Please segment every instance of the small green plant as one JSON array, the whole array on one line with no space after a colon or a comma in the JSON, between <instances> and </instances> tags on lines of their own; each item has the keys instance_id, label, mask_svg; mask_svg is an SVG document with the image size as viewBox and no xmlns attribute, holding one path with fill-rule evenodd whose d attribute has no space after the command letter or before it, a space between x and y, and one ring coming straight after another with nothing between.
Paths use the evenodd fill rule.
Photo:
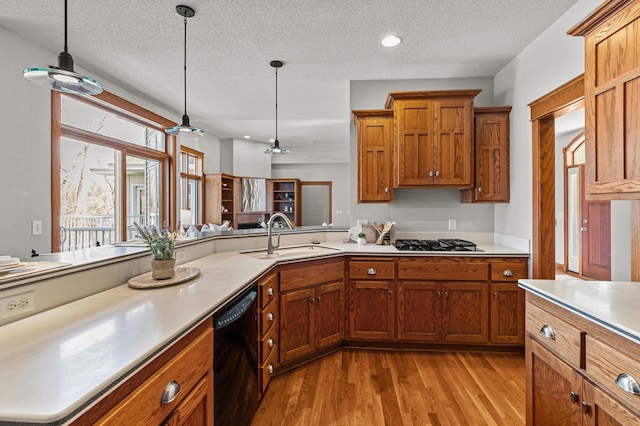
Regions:
<instances>
[{"instance_id":1,"label":"small green plant","mask_svg":"<svg viewBox=\"0 0 640 426\"><path fill-rule=\"evenodd\" d=\"M366 236L366 234L362 232L361 231L358 235L359 238L365 238Z\"/></svg>"},{"instance_id":2,"label":"small green plant","mask_svg":"<svg viewBox=\"0 0 640 426\"><path fill-rule=\"evenodd\" d=\"M138 236L145 239L152 253L153 260L168 260L173 258L174 254L174 245L177 234L175 232L171 232L167 230L159 230L153 226L150 231L137 224L139 223L133 222L138 231Z\"/></svg>"}]
</instances>

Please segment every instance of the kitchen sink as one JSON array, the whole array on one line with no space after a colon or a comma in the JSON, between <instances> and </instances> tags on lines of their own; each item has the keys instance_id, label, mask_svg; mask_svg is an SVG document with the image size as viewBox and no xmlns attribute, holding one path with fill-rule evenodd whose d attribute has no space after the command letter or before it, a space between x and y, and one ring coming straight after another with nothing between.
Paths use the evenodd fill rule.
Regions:
<instances>
[{"instance_id":1,"label":"kitchen sink","mask_svg":"<svg viewBox=\"0 0 640 426\"><path fill-rule=\"evenodd\" d=\"M284 247L275 250L273 254L267 254L267 250L256 250L239 252L241 254L260 259L286 259L320 255L333 254L342 252L343 250L339 248L330 247L314 244Z\"/></svg>"}]
</instances>

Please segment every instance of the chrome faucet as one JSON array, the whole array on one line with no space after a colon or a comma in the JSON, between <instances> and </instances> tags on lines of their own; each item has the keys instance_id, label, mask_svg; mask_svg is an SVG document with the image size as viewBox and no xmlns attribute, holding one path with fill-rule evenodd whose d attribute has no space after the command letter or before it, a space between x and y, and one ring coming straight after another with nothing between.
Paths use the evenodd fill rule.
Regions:
<instances>
[{"instance_id":1,"label":"chrome faucet","mask_svg":"<svg viewBox=\"0 0 640 426\"><path fill-rule=\"evenodd\" d=\"M280 212L277 212L271 215L267 223L268 238L267 247L267 255L273 254L274 250L279 247L280 243L280 234L277 234L277 244L274 245L272 241L272 226L273 220L277 217L283 218L285 222L289 229L294 229L294 226L290 220L287 216Z\"/></svg>"}]
</instances>

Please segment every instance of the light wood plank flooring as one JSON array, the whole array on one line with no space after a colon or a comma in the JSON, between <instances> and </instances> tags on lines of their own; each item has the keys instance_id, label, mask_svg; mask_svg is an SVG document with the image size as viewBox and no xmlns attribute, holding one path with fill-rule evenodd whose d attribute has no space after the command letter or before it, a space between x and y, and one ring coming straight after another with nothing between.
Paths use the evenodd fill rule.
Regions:
<instances>
[{"instance_id":1,"label":"light wood plank flooring","mask_svg":"<svg viewBox=\"0 0 640 426\"><path fill-rule=\"evenodd\" d=\"M525 425L525 368L523 355L456 352L383 351L358 349L343 349L323 358L273 378L251 426L276 425L474 425Z\"/></svg>"}]
</instances>

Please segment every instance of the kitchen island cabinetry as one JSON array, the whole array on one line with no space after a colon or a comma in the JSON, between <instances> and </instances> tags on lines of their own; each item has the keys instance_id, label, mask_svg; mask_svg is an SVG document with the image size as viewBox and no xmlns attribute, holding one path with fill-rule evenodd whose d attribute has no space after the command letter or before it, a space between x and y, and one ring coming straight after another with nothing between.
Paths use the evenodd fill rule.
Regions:
<instances>
[{"instance_id":1,"label":"kitchen island cabinetry","mask_svg":"<svg viewBox=\"0 0 640 426\"><path fill-rule=\"evenodd\" d=\"M403 92L390 92L384 108L394 108L394 187L413 187L427 186L464 188L473 186L472 172L473 168L473 99L481 90L453 90L449 91Z\"/></svg>"},{"instance_id":2,"label":"kitchen island cabinetry","mask_svg":"<svg viewBox=\"0 0 640 426\"><path fill-rule=\"evenodd\" d=\"M353 121L356 125L357 137L358 177L358 202L393 202L392 175L392 151L394 116L391 109L383 110L352 110Z\"/></svg>"},{"instance_id":3,"label":"kitchen island cabinetry","mask_svg":"<svg viewBox=\"0 0 640 426\"><path fill-rule=\"evenodd\" d=\"M265 392L271 378L278 364L278 359L277 355L279 347L278 329L279 309L279 275L277 270L273 270L258 279L258 367L260 371L258 375L258 383L259 391L261 395Z\"/></svg>"},{"instance_id":4,"label":"kitchen island cabinetry","mask_svg":"<svg viewBox=\"0 0 640 426\"><path fill-rule=\"evenodd\" d=\"M637 29L640 24L640 0L611 0L605 2L589 16L569 31L571 35L584 36L585 46L585 71L584 75L585 103L586 192L591 199L640 199L640 164L637 160L640 156L640 144L637 139L640 132L640 122L636 119L640 113L640 104L637 99L640 88L640 57L638 53L640 46L640 34Z\"/></svg>"},{"instance_id":5,"label":"kitchen island cabinetry","mask_svg":"<svg viewBox=\"0 0 640 426\"><path fill-rule=\"evenodd\" d=\"M280 266L280 362L284 363L313 354L333 345L338 346L344 338L344 259L330 259L309 261L304 263L294 263Z\"/></svg>"},{"instance_id":6,"label":"kitchen island cabinetry","mask_svg":"<svg viewBox=\"0 0 640 426\"><path fill-rule=\"evenodd\" d=\"M554 424L599 425L625 425L640 424L640 394L634 394L632 383L640 377L640 344L631 340L532 292L526 292L526 324L527 424L532 425Z\"/></svg>"},{"instance_id":7,"label":"kitchen island cabinetry","mask_svg":"<svg viewBox=\"0 0 640 426\"><path fill-rule=\"evenodd\" d=\"M212 321L210 318L167 349L162 354L136 374L118 387L96 405L76 420L73 424L120 425L125 424L168 425L186 425L199 426L205 424L213 424L213 334Z\"/></svg>"},{"instance_id":8,"label":"kitchen island cabinetry","mask_svg":"<svg viewBox=\"0 0 640 426\"><path fill-rule=\"evenodd\" d=\"M484 202L510 202L510 187L509 183L510 175L509 166L510 162L509 135L509 115L512 107L483 107L474 109L475 134L475 188L461 190L461 202L479 203Z\"/></svg>"}]
</instances>

